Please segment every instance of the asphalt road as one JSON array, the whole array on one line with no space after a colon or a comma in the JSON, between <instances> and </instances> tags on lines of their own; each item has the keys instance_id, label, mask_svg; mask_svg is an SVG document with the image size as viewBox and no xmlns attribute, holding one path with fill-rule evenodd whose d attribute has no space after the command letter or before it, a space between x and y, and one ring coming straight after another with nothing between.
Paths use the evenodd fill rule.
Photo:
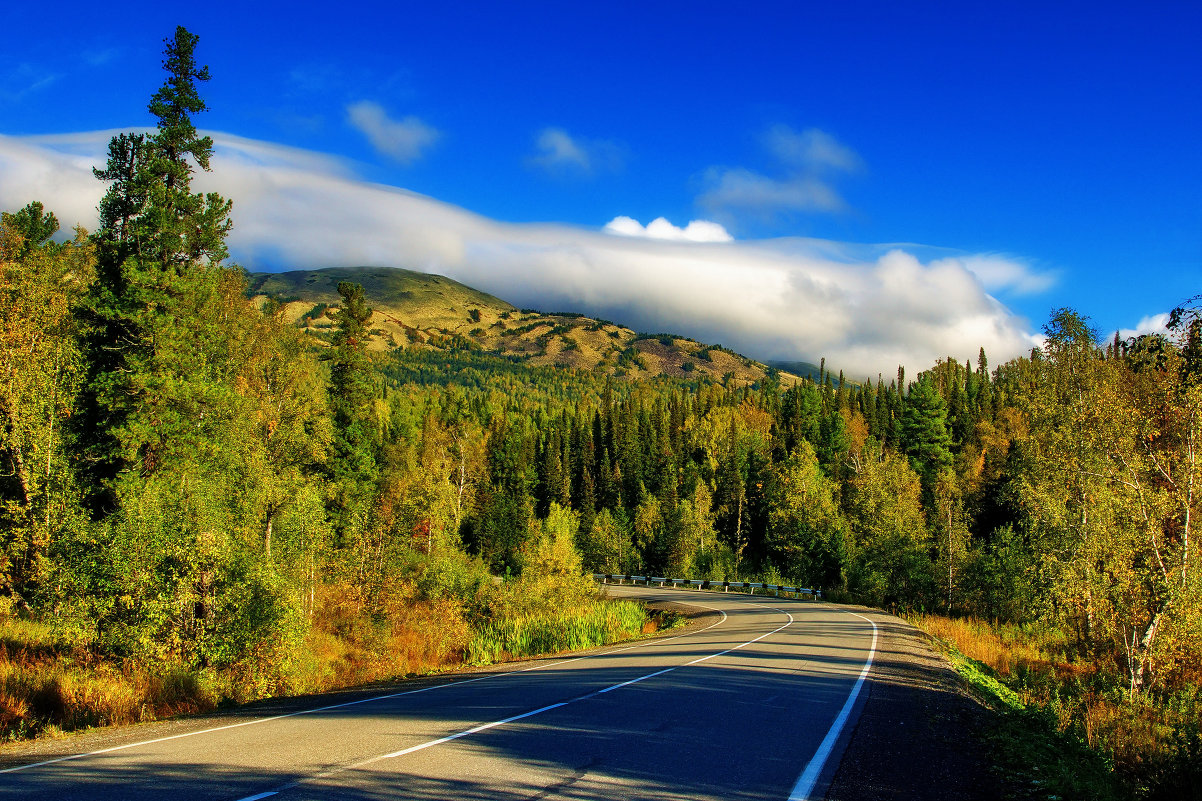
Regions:
<instances>
[{"instance_id":1,"label":"asphalt road","mask_svg":"<svg viewBox=\"0 0 1202 801\"><path fill-rule=\"evenodd\" d=\"M859 711L866 666L877 644L877 625L861 614L827 604L782 599L625 587L612 593L706 607L712 614L687 633L593 651L580 656L539 660L485 673L471 673L385 690L262 707L197 720L133 727L5 754L0 764L0 799L213 799L221 801L402 798L423 799L763 799L822 798Z\"/></svg>"}]
</instances>

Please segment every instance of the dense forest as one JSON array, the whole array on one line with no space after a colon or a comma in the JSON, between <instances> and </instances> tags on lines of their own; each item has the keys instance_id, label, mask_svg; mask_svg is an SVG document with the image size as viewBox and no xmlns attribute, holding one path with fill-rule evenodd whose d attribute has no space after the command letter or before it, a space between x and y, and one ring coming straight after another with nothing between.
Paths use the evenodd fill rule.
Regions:
<instances>
[{"instance_id":1,"label":"dense forest","mask_svg":"<svg viewBox=\"0 0 1202 801\"><path fill-rule=\"evenodd\" d=\"M232 204L218 195L192 192L192 172L208 169L213 142L197 134L191 116L206 110L197 88L209 75L194 60L196 38L181 28L166 44L166 81L150 102L154 132L114 136L97 178L106 185L98 229L61 241L55 216L36 202L3 215L0 240L0 618L41 621L81 638L94 664L137 664L236 676L247 696L286 691L315 638L379 627L441 629L441 648L467 654L473 632L538 606L592 603L585 571L780 581L820 587L833 599L1049 627L1063 633L1069 658L1088 662L1129 702L1194 710L1202 665L1202 599L1192 515L1202 488L1202 312L1189 302L1174 312L1170 333L1102 344L1087 319L1068 309L1051 315L1043 348L991 368L983 351L966 363L950 357L919 373L853 383L827 373L787 383L772 372L759 382L627 378L546 365L476 348L368 352L363 343L371 304L360 285L342 281L328 342L284 322L276 303L251 304L244 271L224 265Z\"/></svg>"}]
</instances>

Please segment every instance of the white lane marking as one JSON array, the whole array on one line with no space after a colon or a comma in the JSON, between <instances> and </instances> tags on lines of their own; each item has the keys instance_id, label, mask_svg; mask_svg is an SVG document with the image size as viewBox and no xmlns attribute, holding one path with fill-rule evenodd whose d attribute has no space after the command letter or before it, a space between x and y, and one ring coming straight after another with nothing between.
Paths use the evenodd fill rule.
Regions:
<instances>
[{"instance_id":1,"label":"white lane marking","mask_svg":"<svg viewBox=\"0 0 1202 801\"><path fill-rule=\"evenodd\" d=\"M565 706L572 701L566 701L549 705L504 719L484 724L450 735L394 752L376 757L359 765L381 760L399 757L471 735L485 730L501 726L519 720L537 715L541 713Z\"/></svg>"},{"instance_id":2,"label":"white lane marking","mask_svg":"<svg viewBox=\"0 0 1202 801\"><path fill-rule=\"evenodd\" d=\"M876 624L871 619L853 612L849 613L870 623L872 627L872 638L868 657L853 688L838 715L812 758L800 776L788 798L788 801L809 801L812 790L845 724L863 685L872 663L876 648L878 632Z\"/></svg>"},{"instance_id":3,"label":"white lane marking","mask_svg":"<svg viewBox=\"0 0 1202 801\"><path fill-rule=\"evenodd\" d=\"M676 666L640 677L615 685L597 691L597 694L607 693L613 690L619 689L642 681L657 676L676 670Z\"/></svg>"},{"instance_id":4,"label":"white lane marking","mask_svg":"<svg viewBox=\"0 0 1202 801\"><path fill-rule=\"evenodd\" d=\"M774 634L794 623L794 619L791 614L775 607L765 607L783 613L788 617L788 621L783 625L752 640L718 653L713 654L693 660L684 665L687 666L701 663L709 660L743 648L758 641ZM762 606L758 604L746 604L749 605Z\"/></svg>"},{"instance_id":5,"label":"white lane marking","mask_svg":"<svg viewBox=\"0 0 1202 801\"><path fill-rule=\"evenodd\" d=\"M255 801L336 775L365 767L377 762L406 755L468 736L477 733L595 697L621 688L729 653L759 641L785 628L794 622L792 615L774 607L765 607L786 614L790 621L773 630L732 648L679 665L657 671L572 698L503 719L487 723L390 753L377 756L352 764L341 766L293 781L274 790L242 798L237 801ZM748 605L763 606L758 604L744 604Z\"/></svg>"},{"instance_id":6,"label":"white lane marking","mask_svg":"<svg viewBox=\"0 0 1202 801\"><path fill-rule=\"evenodd\" d=\"M190 732L150 739L142 741L59 757L0 770L0 775L17 772L62 762L75 760L168 741L255 725L337 709L483 681L531 671L555 667L579 661L596 658L647 646L658 646L685 637L695 636L723 623L728 619L726 612L697 604L693 605L719 612L721 616L719 620L702 629L668 638L651 640L601 652L545 664L441 684L335 704Z\"/></svg>"}]
</instances>

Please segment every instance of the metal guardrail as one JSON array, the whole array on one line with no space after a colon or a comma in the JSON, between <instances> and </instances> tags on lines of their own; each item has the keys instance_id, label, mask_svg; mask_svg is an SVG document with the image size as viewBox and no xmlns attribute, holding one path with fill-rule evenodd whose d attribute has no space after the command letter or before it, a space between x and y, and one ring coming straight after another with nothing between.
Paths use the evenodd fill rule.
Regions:
<instances>
[{"instance_id":1,"label":"metal guardrail","mask_svg":"<svg viewBox=\"0 0 1202 801\"><path fill-rule=\"evenodd\" d=\"M756 582L719 581L664 577L593 573L592 576L594 580L604 584L615 582L620 585L625 583L664 586L669 584L674 588L680 585L696 588L700 590L713 590L721 587L725 593L731 589L746 590L752 595L756 589L774 591L778 596L782 593L801 595L808 595L817 600L821 598L821 589L816 589Z\"/></svg>"}]
</instances>

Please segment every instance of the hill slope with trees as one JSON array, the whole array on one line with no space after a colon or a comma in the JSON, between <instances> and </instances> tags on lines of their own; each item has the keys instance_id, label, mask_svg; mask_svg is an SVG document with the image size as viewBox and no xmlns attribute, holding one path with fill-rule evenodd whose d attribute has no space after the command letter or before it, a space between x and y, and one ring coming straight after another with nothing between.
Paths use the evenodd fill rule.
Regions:
<instances>
[{"instance_id":1,"label":"hill slope with trees","mask_svg":"<svg viewBox=\"0 0 1202 801\"><path fill-rule=\"evenodd\" d=\"M767 366L718 345L705 345L685 337L669 334L641 334L611 322L569 312L557 314L518 309L501 300L444 277L400 269L361 267L251 274L248 291L257 303L279 304L283 318L322 340L331 336L339 301L337 283L346 279L360 284L373 310L365 331L369 351L387 351L402 348L429 350L476 350L503 356L516 356L532 366L562 366L637 380L662 376L687 380L715 380L754 383L771 374L786 385L799 380L791 372Z\"/></svg>"}]
</instances>

